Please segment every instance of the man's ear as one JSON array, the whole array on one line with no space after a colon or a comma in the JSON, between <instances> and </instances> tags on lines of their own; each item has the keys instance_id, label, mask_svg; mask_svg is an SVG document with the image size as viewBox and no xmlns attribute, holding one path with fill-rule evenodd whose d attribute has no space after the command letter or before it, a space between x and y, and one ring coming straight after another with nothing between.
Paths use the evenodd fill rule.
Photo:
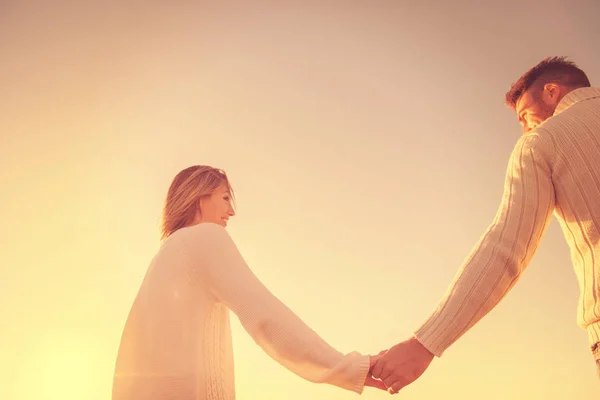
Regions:
<instances>
[{"instance_id":1,"label":"man's ear","mask_svg":"<svg viewBox=\"0 0 600 400\"><path fill-rule=\"evenodd\" d=\"M559 85L555 83L548 83L544 85L544 94L547 99L552 100L556 100L560 95L561 90Z\"/></svg>"}]
</instances>

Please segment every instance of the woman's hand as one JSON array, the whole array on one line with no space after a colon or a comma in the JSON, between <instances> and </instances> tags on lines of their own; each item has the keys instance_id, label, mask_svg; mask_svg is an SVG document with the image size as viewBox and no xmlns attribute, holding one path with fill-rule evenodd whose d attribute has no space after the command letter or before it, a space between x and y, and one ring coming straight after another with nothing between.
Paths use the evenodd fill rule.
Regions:
<instances>
[{"instance_id":1,"label":"woman's hand","mask_svg":"<svg viewBox=\"0 0 600 400\"><path fill-rule=\"evenodd\" d=\"M383 381L375 379L371 376L371 371L372 369L379 359L386 351L384 350L378 354L370 356L370 367L364 385L387 391L387 389Z\"/></svg>"}]
</instances>

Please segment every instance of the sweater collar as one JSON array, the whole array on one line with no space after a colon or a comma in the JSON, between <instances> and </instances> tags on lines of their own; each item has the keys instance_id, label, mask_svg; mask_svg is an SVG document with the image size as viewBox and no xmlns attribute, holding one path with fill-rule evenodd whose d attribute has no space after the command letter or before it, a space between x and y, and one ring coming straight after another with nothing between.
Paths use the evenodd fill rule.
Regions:
<instances>
[{"instance_id":1,"label":"sweater collar","mask_svg":"<svg viewBox=\"0 0 600 400\"><path fill-rule=\"evenodd\" d=\"M573 105L579 102L591 99L600 97L600 88L590 87L584 87L573 90L564 96L561 100L557 106L553 115L556 115L564 111Z\"/></svg>"}]
</instances>

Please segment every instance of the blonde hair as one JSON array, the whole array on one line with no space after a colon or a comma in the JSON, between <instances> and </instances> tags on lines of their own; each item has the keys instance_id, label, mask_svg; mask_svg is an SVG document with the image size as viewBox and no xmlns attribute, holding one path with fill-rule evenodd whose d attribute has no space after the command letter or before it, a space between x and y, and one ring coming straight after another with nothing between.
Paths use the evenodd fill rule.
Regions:
<instances>
[{"instance_id":1,"label":"blonde hair","mask_svg":"<svg viewBox=\"0 0 600 400\"><path fill-rule=\"evenodd\" d=\"M190 225L194 220L198 212L201 216L200 203L200 198L211 195L221 184L225 184L228 188L233 198L233 192L226 174L223 170L203 165L196 165L187 168L179 172L173 180L169 188L163 208L161 226L161 240L165 240L173 233L179 229Z\"/></svg>"}]
</instances>

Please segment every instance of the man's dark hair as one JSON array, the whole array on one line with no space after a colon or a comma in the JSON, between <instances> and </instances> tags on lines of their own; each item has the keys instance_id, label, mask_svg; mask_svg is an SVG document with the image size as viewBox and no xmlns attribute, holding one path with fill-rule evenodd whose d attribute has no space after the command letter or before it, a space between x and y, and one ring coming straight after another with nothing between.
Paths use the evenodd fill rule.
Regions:
<instances>
[{"instance_id":1,"label":"man's dark hair","mask_svg":"<svg viewBox=\"0 0 600 400\"><path fill-rule=\"evenodd\" d=\"M573 88L586 87L591 86L590 82L586 75L574 62L566 60L566 57L547 57L520 77L519 80L511 85L511 89L506 93L505 100L507 105L514 109L519 98L529 89L533 87L541 89L548 83L555 83Z\"/></svg>"}]
</instances>

